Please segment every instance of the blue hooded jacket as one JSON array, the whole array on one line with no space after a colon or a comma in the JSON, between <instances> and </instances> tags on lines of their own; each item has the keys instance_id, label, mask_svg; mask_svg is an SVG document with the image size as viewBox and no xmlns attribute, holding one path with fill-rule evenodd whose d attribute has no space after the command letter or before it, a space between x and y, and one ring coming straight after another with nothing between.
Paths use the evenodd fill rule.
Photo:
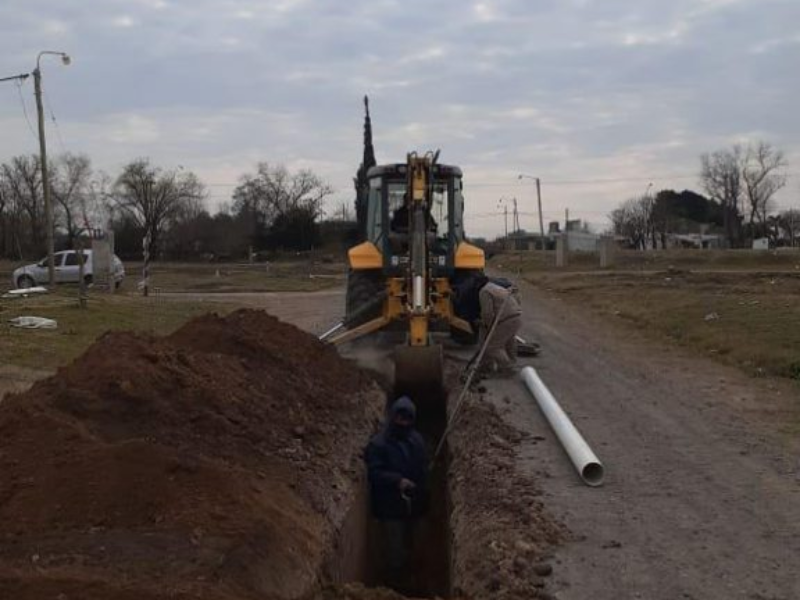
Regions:
<instances>
[{"instance_id":1,"label":"blue hooded jacket","mask_svg":"<svg viewBox=\"0 0 800 600\"><path fill-rule=\"evenodd\" d=\"M428 459L424 441L420 433L412 426L405 431L394 425L394 417L400 412L406 412L413 420L416 415L416 409L410 398L403 396L394 402L390 409L386 426L370 440L364 454L368 475L372 513L377 519L406 519L419 517L426 511L428 498L427 481L427 466ZM399 483L402 477L411 481L417 486L403 498L399 488Z\"/></svg>"}]
</instances>

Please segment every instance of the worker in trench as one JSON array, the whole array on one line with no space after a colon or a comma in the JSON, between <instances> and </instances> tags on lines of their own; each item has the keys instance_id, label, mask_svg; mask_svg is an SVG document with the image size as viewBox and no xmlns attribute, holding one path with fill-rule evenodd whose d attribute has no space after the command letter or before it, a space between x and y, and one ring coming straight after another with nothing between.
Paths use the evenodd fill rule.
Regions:
<instances>
[{"instance_id":1,"label":"worker in trench","mask_svg":"<svg viewBox=\"0 0 800 600\"><path fill-rule=\"evenodd\" d=\"M390 406L385 427L371 439L365 451L365 460L368 470L371 510L380 525L383 550L384 583L401 592L409 587L413 577L410 567L410 560L414 539L415 523L427 512L428 500L427 473L428 458L423 437L415 427L416 408L409 396L402 396Z\"/></svg>"}]
</instances>

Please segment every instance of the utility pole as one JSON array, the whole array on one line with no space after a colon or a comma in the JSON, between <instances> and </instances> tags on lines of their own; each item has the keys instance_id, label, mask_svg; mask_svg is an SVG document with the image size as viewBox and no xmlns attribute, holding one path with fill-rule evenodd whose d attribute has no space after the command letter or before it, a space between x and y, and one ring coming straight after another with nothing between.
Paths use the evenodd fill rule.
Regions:
<instances>
[{"instance_id":1,"label":"utility pole","mask_svg":"<svg viewBox=\"0 0 800 600\"><path fill-rule=\"evenodd\" d=\"M47 162L45 132L41 85L41 74L38 64L33 73L34 77L36 103L37 107L40 154L40 163L46 221L46 232L48 275L49 286L53 286L55 282L54 247L54 222L50 191Z\"/></svg>"},{"instance_id":2,"label":"utility pole","mask_svg":"<svg viewBox=\"0 0 800 600\"><path fill-rule=\"evenodd\" d=\"M541 195L541 187L540 178L524 174L518 174L518 180L525 178L534 180L536 184L537 198L538 211L540 234L541 243L543 252L546 252L546 243L544 231Z\"/></svg>"},{"instance_id":3,"label":"utility pole","mask_svg":"<svg viewBox=\"0 0 800 600\"><path fill-rule=\"evenodd\" d=\"M40 60L43 55L55 55L60 56L64 65L69 65L72 59L64 52L42 51L37 57L36 67L33 72L35 88L35 94L38 116L39 142L40 148L40 161L46 224L46 232L48 267L48 279L50 287L55 284L54 244L54 220L47 164L45 131L41 79Z\"/></svg>"},{"instance_id":4,"label":"utility pole","mask_svg":"<svg viewBox=\"0 0 800 600\"><path fill-rule=\"evenodd\" d=\"M504 216L505 236L506 241L508 238L508 206L504 204Z\"/></svg>"},{"instance_id":5,"label":"utility pole","mask_svg":"<svg viewBox=\"0 0 800 600\"><path fill-rule=\"evenodd\" d=\"M518 235L520 230L518 209L516 197L512 198L514 207L513 212L513 225L514 233Z\"/></svg>"},{"instance_id":6,"label":"utility pole","mask_svg":"<svg viewBox=\"0 0 800 600\"><path fill-rule=\"evenodd\" d=\"M544 235L543 216L542 209L541 194L541 190L540 179L536 176L537 203L538 207L538 213L540 229L540 237L542 245L542 252L546 251L546 243Z\"/></svg>"}]
</instances>

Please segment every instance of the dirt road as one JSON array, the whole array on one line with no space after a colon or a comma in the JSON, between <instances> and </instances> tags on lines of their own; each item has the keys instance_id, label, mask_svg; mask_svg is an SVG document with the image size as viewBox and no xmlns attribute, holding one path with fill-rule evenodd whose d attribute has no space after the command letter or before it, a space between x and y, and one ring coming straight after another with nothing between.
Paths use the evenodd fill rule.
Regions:
<instances>
[{"instance_id":1,"label":"dirt road","mask_svg":"<svg viewBox=\"0 0 800 600\"><path fill-rule=\"evenodd\" d=\"M558 550L555 588L561 600L639 598L673 600L685 597L700 600L757 599L789 600L800 597L800 482L798 478L798 443L783 431L796 431L800 416L798 388L749 379L731 369L669 349L654 348L646 342L564 306L562 302L528 286L523 286L526 321L523 333L542 343L543 355L532 363L607 465L605 487L594 490L581 485L532 399L522 394L518 381L495 382L490 388L490 398L503 408L506 417L531 435L520 447L521 470L536 473L545 493L546 504L570 527L576 539Z\"/></svg>"}]
</instances>

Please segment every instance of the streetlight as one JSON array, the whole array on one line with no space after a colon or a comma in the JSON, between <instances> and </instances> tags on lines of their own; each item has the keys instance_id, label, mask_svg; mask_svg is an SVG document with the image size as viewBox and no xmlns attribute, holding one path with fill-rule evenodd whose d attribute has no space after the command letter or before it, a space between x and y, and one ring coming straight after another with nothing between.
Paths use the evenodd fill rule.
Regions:
<instances>
[{"instance_id":1,"label":"streetlight","mask_svg":"<svg viewBox=\"0 0 800 600\"><path fill-rule=\"evenodd\" d=\"M546 243L544 233L543 219L541 199L541 191L540 178L524 174L518 174L518 180L526 179L524 178L535 180L536 184L538 209L540 230L540 235L542 246L542 251L546 251Z\"/></svg>"},{"instance_id":2,"label":"streetlight","mask_svg":"<svg viewBox=\"0 0 800 600\"><path fill-rule=\"evenodd\" d=\"M67 66L71 64L71 59L66 53L54 51L43 51L38 54L36 62L36 68L33 72L35 88L35 95L37 107L42 181L46 218L46 231L48 262L48 277L51 287L55 282L54 247L54 221L47 166L44 120L44 112L42 98L40 60L43 55L54 55L60 57L63 65Z\"/></svg>"}]
</instances>

